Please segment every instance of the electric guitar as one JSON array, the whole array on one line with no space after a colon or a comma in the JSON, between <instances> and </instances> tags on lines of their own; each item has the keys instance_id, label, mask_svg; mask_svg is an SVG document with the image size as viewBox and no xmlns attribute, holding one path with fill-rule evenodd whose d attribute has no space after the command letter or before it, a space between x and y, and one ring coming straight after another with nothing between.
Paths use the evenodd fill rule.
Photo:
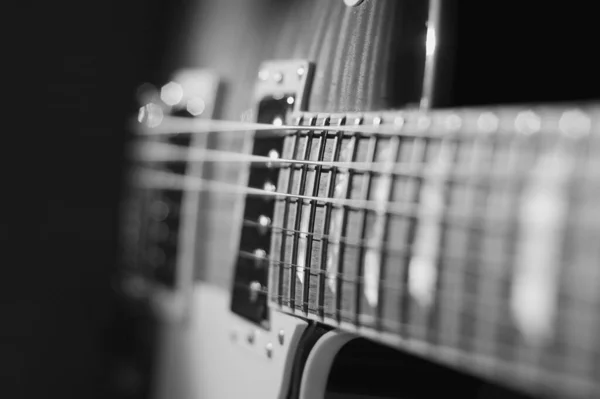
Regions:
<instances>
[{"instance_id":1,"label":"electric guitar","mask_svg":"<svg viewBox=\"0 0 600 399\"><path fill-rule=\"evenodd\" d=\"M600 195L600 103L594 103L594 86L577 85L555 76L553 91L541 92L547 81L534 76L541 70L526 66L542 53L534 36L522 36L522 42L509 39L538 30L530 9L442 1L366 0L290 1L209 0L191 4L173 51L172 74L158 85L143 84L138 94L140 112L131 122L132 135L127 154L131 162L122 212L123 244L120 284L124 293L150 302L161 323L151 390L155 398L208 398L433 397L447 392L459 397L548 397L587 398L599 396L600 262L597 199ZM552 55L583 74L590 66L564 53ZM501 54L503 40L521 46Z\"/></svg>"}]
</instances>

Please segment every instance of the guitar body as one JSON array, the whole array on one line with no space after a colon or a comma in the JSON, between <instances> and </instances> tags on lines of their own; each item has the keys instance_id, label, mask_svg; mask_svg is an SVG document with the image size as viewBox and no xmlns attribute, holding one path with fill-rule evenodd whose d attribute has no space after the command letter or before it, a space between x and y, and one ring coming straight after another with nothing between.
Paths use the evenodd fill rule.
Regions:
<instances>
[{"instance_id":1,"label":"guitar body","mask_svg":"<svg viewBox=\"0 0 600 399\"><path fill-rule=\"evenodd\" d=\"M279 199L268 204L245 193L204 189L186 191L171 201L180 201L176 255L165 276L148 294L160 317L152 390L153 398L210 398L429 397L449 391L459 397L491 397L505 390L491 385L494 381L534 393L547 393L549 389L529 386L523 381L511 382L510 362L496 366L497 352L466 343L472 331L452 324L453 306L468 307L462 298L448 297L445 304L452 310L444 316L441 298L428 310L426 294L404 293L388 292L378 283L398 280L408 284L409 255L390 255L379 246L378 261L364 243L353 254L343 242L343 236L383 244L377 221L367 216L343 219L340 233L334 233L335 213L325 205L321 214L316 197L335 198L336 176L326 185L319 167L300 166L294 179L290 174L233 162L190 162L184 172L203 181L217 181L229 187L258 187L266 191L306 194L308 203L296 206L291 199ZM540 80L527 87L518 86L526 79L506 66L510 63L482 48L478 55L468 51L479 48L456 28L468 7L452 1L366 0L350 7L343 1L205 0L188 4L165 61L170 80L188 90L185 82L201 79L202 110L192 113L188 96L187 118L316 126L420 126L418 115L443 107L546 100L535 97L544 83ZM339 143L311 145L312 133L305 133L304 156L299 156L302 134L275 141L245 130L223 131L181 137L185 146L231 153L264 156L272 144L278 158L380 163L386 148L401 153L399 141L382 133L364 145L346 143L340 134ZM347 189L346 198L370 202L381 183L361 183ZM489 74L492 63L512 78L512 84L480 87L477 80ZM390 221L390 242L403 243L403 222ZM587 86L580 92L567 94L559 100L589 98L598 92ZM371 278L374 264L405 264ZM419 251L417 227L407 227L411 251ZM142 104L167 101L164 93L143 96ZM465 110L464 121L477 121L486 112L476 110L474 115ZM472 313L464 317L480 318L488 311L473 304ZM276 255L281 257L262 270L261 259ZM371 381L368 394L351 379ZM262 233L260 227L284 226L282 232ZM354 145L355 156L343 160L344 149ZM330 275L329 262L339 262L337 277ZM488 35L494 46L501 44L500 34ZM160 112L181 115L174 105ZM466 284L453 287L454 293L470 289ZM482 380L472 376L480 363ZM351 288L344 279L358 275ZM318 244L307 237L323 234ZM592 392L588 386L570 392ZM465 261L460 270L474 267ZM427 384L418 383L418 378L431 380ZM247 224L258 219L259 227ZM568 92L574 85L563 83ZM399 372L407 379L398 381Z\"/></svg>"},{"instance_id":2,"label":"guitar body","mask_svg":"<svg viewBox=\"0 0 600 399\"><path fill-rule=\"evenodd\" d=\"M262 331L254 336L252 343L248 342L248 334L254 331L254 325L230 312L230 292L209 285L198 284L193 295L193 310L185 327L179 324L163 326L160 353L157 361L158 369L154 396L158 398L179 397L183 398L200 397L281 397L291 377L292 362L301 335L307 327L307 323L294 317L280 314L278 322L286 334L281 345L277 337L278 331ZM267 356L266 345L269 341L274 345L271 357Z\"/></svg>"}]
</instances>

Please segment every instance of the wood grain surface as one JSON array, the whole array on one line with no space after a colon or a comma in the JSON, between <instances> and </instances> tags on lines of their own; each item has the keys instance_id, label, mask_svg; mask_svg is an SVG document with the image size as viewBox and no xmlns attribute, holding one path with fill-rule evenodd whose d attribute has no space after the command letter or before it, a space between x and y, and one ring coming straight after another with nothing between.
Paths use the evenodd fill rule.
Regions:
<instances>
[{"instance_id":1,"label":"wood grain surface","mask_svg":"<svg viewBox=\"0 0 600 399\"><path fill-rule=\"evenodd\" d=\"M397 215L385 221L383 233L369 243L381 219L376 213L287 200L277 202L274 226L303 231L275 234L270 255L291 267L280 267L271 275L270 288L282 309L346 328L362 327L365 335L481 374L548 393L554 388L581 394L595 388L590 384L598 373L597 354L579 356L587 360L576 369L565 369L563 360L582 355L581 348L565 345L564 337L578 335L562 323L554 340L546 346L531 345L520 335L506 298L510 295L511 266L518 242L515 211L519 205L521 181L515 186L489 186L490 174L507 170L521 174L536 166L542 141L523 137L511 140L488 138L451 142L453 156L448 174L459 168L473 172L467 185L444 181L444 199L455 211L471 215L466 228L456 221L445 220L441 240L443 267L438 264L438 296L429 307L407 294L408 275L407 270L416 233L416 218ZM422 1L366 0L357 8L346 7L341 0L252 1L208 0L189 12L172 62L175 67L201 67L217 71L223 82L216 118L240 121L244 112L253 107L252 94L260 64L266 60L307 59L316 65L307 111L329 115L414 107L420 102L424 63L427 10ZM301 131L285 139L283 157L297 159L384 162L390 159L417 163L438 161L441 142L433 138L390 138L327 134L317 131L310 133ZM243 196L208 191L201 194L196 277L230 291L242 221L238 218ZM299 167L282 172L277 187L290 187L290 193L332 197L336 186L346 187L345 198L371 200L377 191L372 188L389 185L388 194L393 202L418 203L423 179L396 177L386 184L384 175L371 173L336 174L315 168ZM243 167L236 163L206 164L203 177L243 186ZM223 132L210 134L209 147L238 152L246 151L252 136L239 132ZM375 301L365 292L368 246L375 245L381 257ZM339 214L344 216L336 240L309 240L304 231L330 236ZM565 274L582 284L596 305L598 299L573 269ZM595 260L599 257L585 239L578 251ZM339 261L333 283L326 273L328 259ZM469 72L487 73L463 64L458 81L464 82ZM471 101L479 91L469 88L457 103ZM587 200L598 188L578 186ZM571 258L580 272L586 260L581 255ZM577 342L591 343L590 337L581 335ZM590 216L589 202L580 213ZM337 246L339 255L330 256L330 251ZM563 296L559 305L569 308ZM562 294L572 286L561 286ZM333 116L326 123L338 123ZM597 281L597 272L589 280ZM577 146L576 153L586 150Z\"/></svg>"},{"instance_id":2,"label":"wood grain surface","mask_svg":"<svg viewBox=\"0 0 600 399\"><path fill-rule=\"evenodd\" d=\"M232 120L239 120L243 112L252 107L252 94L260 62L272 59L306 59L315 63L316 69L310 96L308 110L323 112L368 111L417 104L420 98L422 67L424 60L424 22L427 17L427 6L422 1L367 0L359 7L351 8L336 0L316 1L260 1L246 2L227 0L203 1L197 10L189 13L195 18L189 20L179 36L183 38L172 65L208 68L218 72L224 84L216 117ZM238 237L239 221L231 220L232 210L239 206L240 198L212 193L204 196L198 251L198 257L202 260L198 273L204 279L223 287L230 288L233 262L231 251L223 251L224 237ZM240 133L220 133L211 137L211 146L234 151L241 151L245 143ZM205 169L206 177L235 183L240 173L239 165L219 165L218 169L208 164Z\"/></svg>"}]
</instances>

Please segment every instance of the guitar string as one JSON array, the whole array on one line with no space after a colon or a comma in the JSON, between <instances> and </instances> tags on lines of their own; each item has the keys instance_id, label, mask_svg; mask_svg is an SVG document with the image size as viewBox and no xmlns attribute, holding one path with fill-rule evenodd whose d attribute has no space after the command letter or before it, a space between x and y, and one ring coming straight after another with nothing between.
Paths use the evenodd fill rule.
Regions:
<instances>
[{"instance_id":1,"label":"guitar string","mask_svg":"<svg viewBox=\"0 0 600 399\"><path fill-rule=\"evenodd\" d=\"M476 271L465 268L459 272L446 270L443 271L442 275L459 275L462 277L479 279L483 276L488 276L492 275L494 279L499 281L512 279L509 275L501 275L507 270L501 269L505 266L505 262L501 260L495 262L488 259L480 259L482 254L474 251L463 257L446 255L437 257L437 261L446 264L462 264L467 261L467 257L475 258L481 264L485 264L482 268L485 272ZM336 278L348 283L355 283L358 281L364 281L365 276L350 277L346 274L341 272L333 272L307 266L298 265L292 262L283 261L270 257L265 257L249 252L240 250L238 254L242 257L257 260L262 260L278 264L271 267L279 267L289 269L294 269L309 270L311 275L316 276L322 275L326 278ZM407 286L408 282L404 282L400 285L395 285L385 280L379 280L379 284L383 287L393 291L403 291ZM576 296L571 296L569 300L575 300L582 304L592 304L596 303ZM511 254L505 254L505 258L511 258Z\"/></svg>"},{"instance_id":2,"label":"guitar string","mask_svg":"<svg viewBox=\"0 0 600 399\"><path fill-rule=\"evenodd\" d=\"M256 163L262 163L266 164L268 163L272 164L277 163L281 164L290 163L296 163L294 160L282 160L278 162L278 160L268 159L263 159ZM365 166L366 165L355 165L357 164L351 165L343 165L342 163L338 163L338 165L328 165L324 164L324 166L337 167L341 168L346 167L350 168L352 166L356 166L355 170ZM295 126L290 129L297 130L305 130L296 126ZM336 132L340 131L339 127L335 127L335 129L327 129L330 130L335 130ZM321 127L315 127L314 131L315 130L325 130ZM361 127L360 131L364 131L364 127ZM295 267L301 268L305 268L307 267L297 266ZM463 311L463 309L459 307L459 311ZM254 161L259 161L259 160L255 158ZM272 129L267 129L265 126L265 130L270 130ZM375 166L372 164L367 166ZM191 159L185 159L188 161ZM245 161L248 162L247 158ZM203 161L207 161L206 159ZM223 161L222 160L217 161ZM282 265L279 266L282 267ZM317 164L319 163L314 163ZM284 300L285 302L285 297Z\"/></svg>"},{"instance_id":3,"label":"guitar string","mask_svg":"<svg viewBox=\"0 0 600 399\"><path fill-rule=\"evenodd\" d=\"M352 277L342 272L333 272L319 269L309 266L304 266L296 264L292 262L283 261L269 257L260 256L250 252L240 250L238 254L242 257L252 259L256 261L264 261L271 262L276 265L270 267L278 267L288 269L292 269L309 270L312 276L323 276L326 278L335 278L348 283L355 283L358 281L364 282L365 276ZM409 282L404 282L400 285L396 285L384 280L378 280L381 286L392 291L403 291L407 286ZM458 257L443 256L438 258L439 262L459 263L465 260ZM481 273L466 269L458 273L462 276L473 278L481 277ZM497 268L504 266L503 262L498 261ZM489 272L489 266L486 266L486 273ZM475 258L481 254L474 254ZM495 276L501 273L494 273ZM444 273L448 273L447 269ZM487 277L489 274L485 274Z\"/></svg>"},{"instance_id":4,"label":"guitar string","mask_svg":"<svg viewBox=\"0 0 600 399\"><path fill-rule=\"evenodd\" d=\"M387 285L384 284L383 287L384 289L391 290L395 289L397 290L401 290L401 288ZM465 312L459 305L458 310L459 314L468 314L473 315L469 312ZM390 319L382 318L382 322L383 321L389 324L391 322L396 322ZM408 326L413 329L415 328L414 324L407 323L407 327ZM280 269L285 270L286 265L280 265ZM296 265L295 268L301 269L304 267ZM286 303L287 299L286 298L282 298L282 302ZM495 345L501 344L496 339ZM339 310L343 312L347 312L344 308ZM430 329L429 327L423 327L426 331ZM314 275L314 270L311 270L311 274ZM291 265L287 265L288 269L292 267ZM353 282L347 279L343 280L349 282L347 281ZM361 319L363 315L361 312ZM308 302L307 305L311 305ZM490 306L489 304L484 306ZM503 325L500 322L499 325ZM481 319L481 317L478 318Z\"/></svg>"},{"instance_id":5,"label":"guitar string","mask_svg":"<svg viewBox=\"0 0 600 399\"><path fill-rule=\"evenodd\" d=\"M190 176L186 176L169 172L144 168L140 168L132 173L131 178L131 182L139 187L146 188L156 189L197 190L208 190L237 195L251 195L265 197L280 198L278 199L287 198L298 200L316 201L323 203L329 203L341 206L345 206L363 210L378 211L378 202L370 200L342 199L323 197L317 197L279 192L233 184L215 180L211 180ZM410 206L402 206L398 205L393 209L402 209L396 212L397 216L408 216L408 213L416 214L417 204Z\"/></svg>"},{"instance_id":6,"label":"guitar string","mask_svg":"<svg viewBox=\"0 0 600 399\"><path fill-rule=\"evenodd\" d=\"M239 152L208 149L190 148L179 145L155 142L137 144L131 147L129 153L132 159L137 161L154 162L201 162L246 163L262 165L266 167L278 166L283 167L302 165L315 167L319 166L323 167L378 173L411 174L414 169L422 168L428 164L424 163L394 163L400 168L389 170L389 164L381 162L347 162L286 159L274 157L249 154Z\"/></svg>"},{"instance_id":7,"label":"guitar string","mask_svg":"<svg viewBox=\"0 0 600 399\"><path fill-rule=\"evenodd\" d=\"M304 129L297 127L299 126L292 126L294 127L289 127L290 129L297 130L302 130ZM333 127L335 128L327 129L328 130L334 130L338 133L341 129L338 127ZM271 126L268 127L264 126L262 127L266 130L273 130ZM315 130L327 130L322 128L324 127L315 127ZM355 130L365 131L364 126L363 126L358 129ZM253 126L254 129L258 128L258 126ZM266 162L273 162L273 160L269 160ZM282 127L285 128L289 128L287 127ZM211 129L214 130L214 129L215 128ZM338 165L341 166L343 165Z\"/></svg>"},{"instance_id":8,"label":"guitar string","mask_svg":"<svg viewBox=\"0 0 600 399\"><path fill-rule=\"evenodd\" d=\"M139 168L131 173L130 180L132 184L139 188L146 189L168 189L186 191L208 191L234 195L248 195L264 197L271 197L277 200L287 198L293 200L307 202L314 202L334 205L373 212L377 214L381 213L381 205L379 201L371 200L319 197L266 190L258 188L243 186L216 180L212 180L186 175L145 168ZM391 202L385 214L391 216L405 218L409 217L424 220L438 221L439 217L436 212L429 212L421 207L419 203L397 202ZM468 224L472 222L470 213L449 211L446 218L454 222ZM494 224L497 228L504 229L509 223L499 215L490 214L483 220ZM600 221L600 214L595 218L587 218L580 226L585 229L592 228Z\"/></svg>"},{"instance_id":9,"label":"guitar string","mask_svg":"<svg viewBox=\"0 0 600 399\"><path fill-rule=\"evenodd\" d=\"M450 111L438 111L434 113L418 112L395 115L392 123L382 123L381 119L375 119L380 123L362 124L362 118L356 124L322 125L310 125L294 124L290 125L209 119L164 116L160 124L152 127L135 119L130 125L132 132L139 136L173 135L184 134L235 133L250 135L257 135L278 133L284 135L291 131L313 131L357 133L364 135L391 136L401 135L424 138L446 137L450 134L469 137L492 133L502 133L498 136L526 135L531 133L530 129L522 127L523 121L519 121L519 113L516 109L509 115L501 115L502 121L513 121L509 129L506 123L500 124L500 118L496 117L489 111L457 110L457 114ZM596 117L596 111L589 111L586 116L561 123L559 118L547 118L548 123L537 130L546 133L580 134L596 130L591 128L590 119ZM556 112L569 112L568 109L560 109Z\"/></svg>"},{"instance_id":10,"label":"guitar string","mask_svg":"<svg viewBox=\"0 0 600 399\"><path fill-rule=\"evenodd\" d=\"M227 133L236 133L250 135L269 133L279 133L284 134L289 131L322 131L336 133L340 132L382 135L397 135L401 132L405 135L409 134L421 137L423 133L428 131L428 125L422 122L421 126L411 127L405 126L403 117L397 117L395 124L381 124L365 125L361 124L351 125L280 125L265 123L246 122L210 119L196 119L183 117L165 116L158 126L151 127L137 121L132 123L132 132L136 135L146 136L163 135L192 134ZM439 132L433 136L443 135Z\"/></svg>"},{"instance_id":11,"label":"guitar string","mask_svg":"<svg viewBox=\"0 0 600 399\"><path fill-rule=\"evenodd\" d=\"M335 168L339 170L355 171L371 173L388 174L399 176L424 179L430 177L448 176L447 182L452 183L458 180L468 180L478 175L467 165L462 168L454 168L451 173L446 173L434 167L430 167L432 162L394 162L395 169L389 169L389 163L381 162L354 162L322 161L278 158L230 151L194 148L189 148L184 146L164 143L144 143L130 147L129 154L132 160L142 162L185 162L238 163L257 165L269 168L274 167L284 168L301 166ZM502 183L508 179L518 178L520 174L515 171L495 170L488 173L487 181ZM555 171L548 171L546 176L561 175ZM520 154L524 157L528 154Z\"/></svg>"},{"instance_id":12,"label":"guitar string","mask_svg":"<svg viewBox=\"0 0 600 399\"><path fill-rule=\"evenodd\" d=\"M367 244L368 240L360 240L354 241L345 236L339 237L334 237L328 234L309 232L276 226L270 226L270 230L289 235L298 234L309 237L315 242L327 241L329 245L343 245L370 250L375 250L385 254L391 255L392 258L404 256L411 253L410 245L404 245L401 247L394 243L394 247L390 247L391 243L388 241L381 243L381 247ZM477 252L468 250L465 256L446 255L443 261L454 262L466 262L479 256ZM489 237L497 238L501 236L506 236L508 232L508 228L491 231L487 228L480 228L485 230L485 237ZM495 259L486 259L484 263L490 265L495 269L502 268L505 264L501 261L495 261ZM261 228L260 223L245 219L243 220L244 226ZM470 225L473 223L467 223L461 228L468 229L478 230L481 229ZM481 273L470 270L465 270L465 273L479 276ZM440 224L445 224L445 227L455 228L458 226L440 222ZM328 272L327 273L335 274L338 272ZM506 237L501 238L506 239Z\"/></svg>"},{"instance_id":13,"label":"guitar string","mask_svg":"<svg viewBox=\"0 0 600 399\"><path fill-rule=\"evenodd\" d=\"M447 257L446 256L444 260L448 262L457 261L458 261L457 259L453 260ZM313 236L314 238L314 234L300 232L300 233ZM467 226L469 226L471 225L470 221L471 221L469 218L469 222L466 223ZM289 229L282 229L283 231L287 231ZM497 229L498 225L496 224L494 224ZM290 263L290 267L295 265L291 265ZM301 266L296 266L299 267Z\"/></svg>"}]
</instances>

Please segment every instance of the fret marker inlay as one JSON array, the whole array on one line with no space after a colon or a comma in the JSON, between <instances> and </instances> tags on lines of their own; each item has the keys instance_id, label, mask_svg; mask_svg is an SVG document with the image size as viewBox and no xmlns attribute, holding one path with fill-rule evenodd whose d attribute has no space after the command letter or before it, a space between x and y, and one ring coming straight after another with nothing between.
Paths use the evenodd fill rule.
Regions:
<instances>
[{"instance_id":1,"label":"fret marker inlay","mask_svg":"<svg viewBox=\"0 0 600 399\"><path fill-rule=\"evenodd\" d=\"M519 211L521 238L518 245L514 276L512 283L511 309L518 326L525 337L535 344L549 339L555 317L558 288L558 276L561 258L561 246L568 204L566 182L573 162L564 154L557 153L545 155L537 161L532 173L534 183L523 192L523 201Z\"/></svg>"},{"instance_id":2,"label":"fret marker inlay","mask_svg":"<svg viewBox=\"0 0 600 399\"><path fill-rule=\"evenodd\" d=\"M413 255L408 266L409 270L408 289L413 299L423 307L428 308L433 304L433 299L437 277L436 265L442 231L440 223L444 209L444 185L445 175L450 168L451 156L448 146L442 144L439 154L430 167L431 178L423 184L421 194L420 209L423 215L416 232Z\"/></svg>"},{"instance_id":3,"label":"fret marker inlay","mask_svg":"<svg viewBox=\"0 0 600 399\"><path fill-rule=\"evenodd\" d=\"M337 265L340 252L340 248L339 244L329 245L327 256L327 285L334 294L336 291L336 285ZM341 209L336 211L331 224L330 236L333 242L339 242L343 226L344 213ZM347 173L338 173L337 180L334 191L334 199L345 199L349 181L349 177ZM344 162L350 162L353 153L354 141L349 141L340 152L339 161Z\"/></svg>"},{"instance_id":4,"label":"fret marker inlay","mask_svg":"<svg viewBox=\"0 0 600 399\"><path fill-rule=\"evenodd\" d=\"M376 204L376 218L372 230L368 235L367 242L368 248L365 254L364 285L364 294L370 306L376 307L378 303L381 257L382 258L381 248L384 236L385 230L386 210L391 188L392 176L388 173L382 175L380 179L374 184L373 190L373 199ZM382 160L391 172L394 166L394 157L396 149L389 145L381 154ZM396 148L398 144L396 139Z\"/></svg>"}]
</instances>

